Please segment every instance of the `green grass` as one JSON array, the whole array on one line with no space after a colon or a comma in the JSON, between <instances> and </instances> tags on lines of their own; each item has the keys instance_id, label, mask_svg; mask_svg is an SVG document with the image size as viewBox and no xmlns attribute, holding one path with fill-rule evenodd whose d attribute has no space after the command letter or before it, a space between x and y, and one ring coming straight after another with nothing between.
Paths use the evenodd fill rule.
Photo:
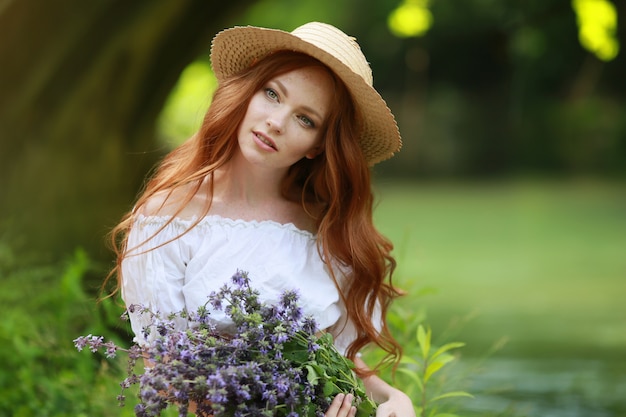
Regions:
<instances>
[{"instance_id":1,"label":"green grass","mask_svg":"<svg viewBox=\"0 0 626 417\"><path fill-rule=\"evenodd\" d=\"M626 190L626 184L589 181L544 182L512 180L492 183L425 183L379 182L376 188L380 203L376 211L376 221L381 231L395 242L398 264L397 275L399 285L411 291L433 289L434 293L423 297L409 296L400 304L427 308L429 321L440 334L444 327L452 332L443 335L468 342L466 353L479 355L503 337L509 340L504 350L507 355L538 356L598 356L622 352L626 346Z\"/></svg>"}]
</instances>

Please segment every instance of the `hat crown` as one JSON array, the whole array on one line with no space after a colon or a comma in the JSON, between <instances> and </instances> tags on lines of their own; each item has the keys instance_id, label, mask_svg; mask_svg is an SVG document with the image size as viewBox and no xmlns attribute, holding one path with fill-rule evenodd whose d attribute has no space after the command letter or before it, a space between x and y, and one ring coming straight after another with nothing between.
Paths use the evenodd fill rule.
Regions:
<instances>
[{"instance_id":1,"label":"hat crown","mask_svg":"<svg viewBox=\"0 0 626 417\"><path fill-rule=\"evenodd\" d=\"M349 36L337 28L331 25L319 22L309 22L293 30L291 34L311 44L333 56L358 75L370 86L373 86L373 78L372 71L359 45L354 37Z\"/></svg>"}]
</instances>

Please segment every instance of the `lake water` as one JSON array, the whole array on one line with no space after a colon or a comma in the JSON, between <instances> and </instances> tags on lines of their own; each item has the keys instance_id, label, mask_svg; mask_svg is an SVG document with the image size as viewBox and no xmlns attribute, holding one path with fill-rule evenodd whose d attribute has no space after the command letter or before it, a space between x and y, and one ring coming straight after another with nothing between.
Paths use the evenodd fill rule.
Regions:
<instances>
[{"instance_id":1,"label":"lake water","mask_svg":"<svg viewBox=\"0 0 626 417\"><path fill-rule=\"evenodd\" d=\"M565 360L545 359L491 358L485 362L480 373L473 373L471 385L471 390L476 398L462 401L463 408L472 415L481 416L552 417L626 417L626 360L619 361L598 359L569 359Z\"/></svg>"}]
</instances>

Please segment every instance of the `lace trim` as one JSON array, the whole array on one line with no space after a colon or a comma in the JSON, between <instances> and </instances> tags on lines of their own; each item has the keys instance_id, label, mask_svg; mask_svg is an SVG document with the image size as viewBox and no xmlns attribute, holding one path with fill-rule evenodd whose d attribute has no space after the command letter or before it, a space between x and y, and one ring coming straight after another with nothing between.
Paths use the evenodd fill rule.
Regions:
<instances>
[{"instance_id":1,"label":"lace trim","mask_svg":"<svg viewBox=\"0 0 626 417\"><path fill-rule=\"evenodd\" d=\"M302 235L311 239L315 239L316 235L308 231L299 228L292 223L281 223L271 220L252 220L234 219L223 217L219 215L208 215L199 220L196 226L205 227L209 227L216 224L223 226L234 227L255 228L255 229L268 227L271 228L284 230ZM163 226L167 222L171 220L170 224L180 225L187 228L197 221L197 216L188 219L184 219L179 217L146 215L140 214L136 217L135 222L145 225Z\"/></svg>"}]
</instances>

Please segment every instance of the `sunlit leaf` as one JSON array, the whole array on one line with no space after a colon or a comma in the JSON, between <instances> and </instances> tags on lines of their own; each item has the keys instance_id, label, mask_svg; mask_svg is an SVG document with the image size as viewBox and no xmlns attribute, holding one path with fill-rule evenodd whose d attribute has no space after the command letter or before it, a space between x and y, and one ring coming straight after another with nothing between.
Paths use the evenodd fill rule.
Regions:
<instances>
[{"instance_id":1,"label":"sunlit leaf","mask_svg":"<svg viewBox=\"0 0 626 417\"><path fill-rule=\"evenodd\" d=\"M455 348L459 348L465 346L465 343L459 342L452 342L447 344L446 344L437 349L437 351L432 355L431 360L435 359L436 358L440 355L447 351Z\"/></svg>"},{"instance_id":2,"label":"sunlit leaf","mask_svg":"<svg viewBox=\"0 0 626 417\"><path fill-rule=\"evenodd\" d=\"M455 359L453 356L448 354L444 354L439 356L436 360L430 363L427 367L424 374L424 384L428 381L432 375L438 371L444 366L448 363Z\"/></svg>"},{"instance_id":3,"label":"sunlit leaf","mask_svg":"<svg viewBox=\"0 0 626 417\"><path fill-rule=\"evenodd\" d=\"M450 392L439 395L435 397L430 400L432 402L447 398L458 397L463 397L474 398L474 396L464 391L453 391L455 392Z\"/></svg>"},{"instance_id":4,"label":"sunlit leaf","mask_svg":"<svg viewBox=\"0 0 626 417\"><path fill-rule=\"evenodd\" d=\"M430 350L431 336L431 329L425 330L423 325L419 325L417 332L417 340L419 345L421 349L423 358L426 359Z\"/></svg>"}]
</instances>

